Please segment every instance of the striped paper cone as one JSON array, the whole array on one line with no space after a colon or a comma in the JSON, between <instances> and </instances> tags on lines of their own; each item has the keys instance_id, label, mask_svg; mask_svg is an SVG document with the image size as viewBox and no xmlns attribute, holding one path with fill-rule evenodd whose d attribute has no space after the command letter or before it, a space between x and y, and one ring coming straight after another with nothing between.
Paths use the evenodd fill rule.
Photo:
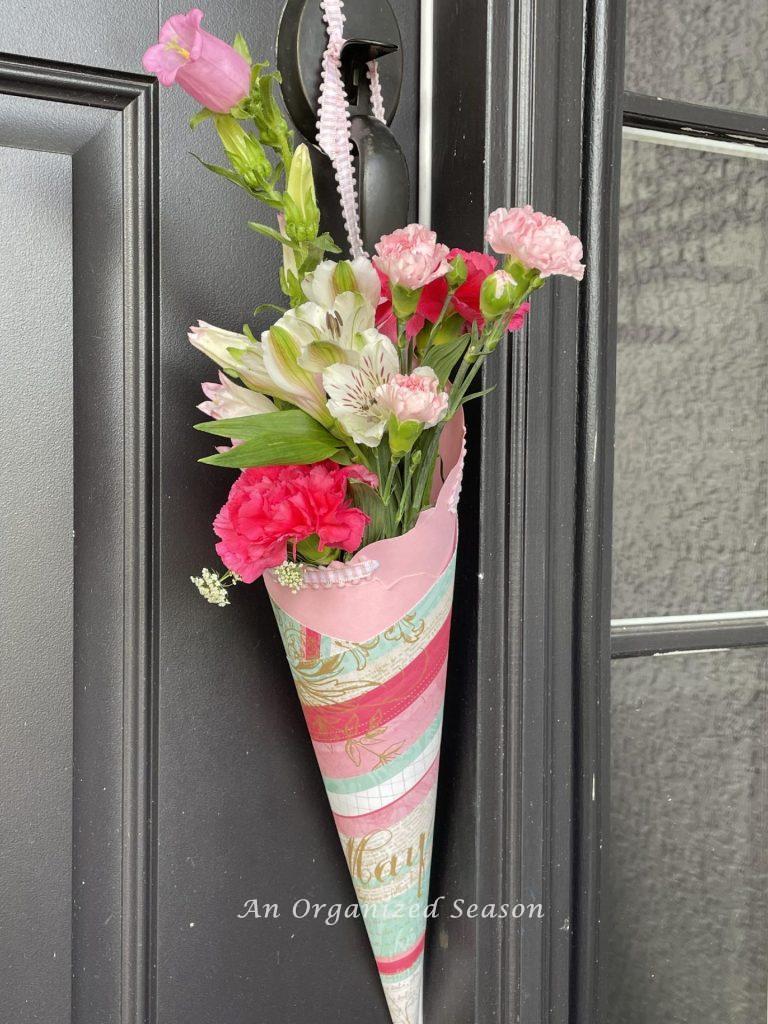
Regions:
<instances>
[{"instance_id":1,"label":"striped paper cone","mask_svg":"<svg viewBox=\"0 0 768 1024\"><path fill-rule=\"evenodd\" d=\"M442 487L436 488L435 507L422 513L415 528L403 537L371 544L342 567L307 571L305 587L296 595L269 576L267 585L330 804L383 985L393 1024L421 1024L423 960L457 537L456 511L463 458L463 424L449 424L441 443Z\"/></svg>"}]
</instances>

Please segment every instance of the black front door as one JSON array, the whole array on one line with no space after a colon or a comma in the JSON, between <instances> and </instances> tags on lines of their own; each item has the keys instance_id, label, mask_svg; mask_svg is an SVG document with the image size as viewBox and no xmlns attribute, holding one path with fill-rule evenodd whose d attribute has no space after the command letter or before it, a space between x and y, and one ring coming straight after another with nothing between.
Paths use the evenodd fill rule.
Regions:
<instances>
[{"instance_id":1,"label":"black front door","mask_svg":"<svg viewBox=\"0 0 768 1024\"><path fill-rule=\"evenodd\" d=\"M191 429L208 365L186 342L187 327L198 318L237 330L259 302L277 300L275 251L246 227L254 212L245 196L210 177L188 153L214 158L216 148L204 128L191 137L185 125L195 105L179 91L162 92L140 72L142 54L174 7L165 1L67 0L59 4L8 0L0 24L0 213L3 429L0 450L2 481L2 688L0 692L0 946L0 1019L7 1022L218 1024L326 1021L388 1020L377 974L360 921L295 920L294 901L349 904L353 894L265 593L255 587L225 613L200 601L188 579L213 558L210 524L231 480L227 473L195 463L210 444ZM206 27L229 40L241 30L257 54L272 54L281 4L234 0L207 8ZM395 2L407 40L405 88L395 127L415 180L418 4ZM238 917L250 899L279 905L280 918Z\"/></svg>"}]
</instances>

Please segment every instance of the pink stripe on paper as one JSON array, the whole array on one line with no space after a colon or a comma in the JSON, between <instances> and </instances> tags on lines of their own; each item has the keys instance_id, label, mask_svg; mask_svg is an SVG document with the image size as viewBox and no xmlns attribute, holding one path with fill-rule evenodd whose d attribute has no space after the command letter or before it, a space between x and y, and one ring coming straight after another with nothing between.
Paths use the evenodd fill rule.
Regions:
<instances>
[{"instance_id":1,"label":"pink stripe on paper","mask_svg":"<svg viewBox=\"0 0 768 1024\"><path fill-rule=\"evenodd\" d=\"M337 827L342 836L358 838L376 830L391 827L399 822L424 801L436 783L439 766L439 753L428 770L415 786L396 801L376 811L361 816L345 816L334 814Z\"/></svg>"},{"instance_id":2,"label":"pink stripe on paper","mask_svg":"<svg viewBox=\"0 0 768 1024\"><path fill-rule=\"evenodd\" d=\"M317 632L304 626L302 631L303 647L303 658L308 661L319 658L321 647L321 635Z\"/></svg>"},{"instance_id":3,"label":"pink stripe on paper","mask_svg":"<svg viewBox=\"0 0 768 1024\"><path fill-rule=\"evenodd\" d=\"M450 613L438 632L426 648L403 669L386 682L375 687L369 692L345 702L327 706L302 705L312 740L323 743L336 742L364 735L373 727L378 727L391 721L418 698L438 676L447 657L450 627Z\"/></svg>"},{"instance_id":4,"label":"pink stripe on paper","mask_svg":"<svg viewBox=\"0 0 768 1024\"><path fill-rule=\"evenodd\" d=\"M368 744L354 746L354 759L350 754L346 740L336 743L314 742L315 753L322 773L326 778L350 778L366 774L376 768L380 762L379 756L382 752L395 750L397 755L404 754L413 743L421 736L436 717L444 699L447 669L446 659L431 685L402 713L387 725L383 734Z\"/></svg>"},{"instance_id":5,"label":"pink stripe on paper","mask_svg":"<svg viewBox=\"0 0 768 1024\"><path fill-rule=\"evenodd\" d=\"M376 958L377 965L381 974L388 975L392 975L400 973L410 968L418 959L424 951L425 943L425 933L423 933L418 941L411 950L395 958Z\"/></svg>"}]
</instances>

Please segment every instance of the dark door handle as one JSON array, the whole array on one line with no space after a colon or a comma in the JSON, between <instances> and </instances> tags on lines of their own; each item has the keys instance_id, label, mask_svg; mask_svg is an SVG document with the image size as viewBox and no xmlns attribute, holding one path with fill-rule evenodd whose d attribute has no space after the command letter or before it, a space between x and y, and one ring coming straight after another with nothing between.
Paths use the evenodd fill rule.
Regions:
<instances>
[{"instance_id":1,"label":"dark door handle","mask_svg":"<svg viewBox=\"0 0 768 1024\"><path fill-rule=\"evenodd\" d=\"M346 37L341 56L342 75L350 111L350 135L354 150L361 235L365 250L370 253L381 236L405 225L408 219L410 186L406 159L389 126L398 104L403 74L401 38L396 18L387 0L357 0L346 7ZM297 128L313 146L311 152L323 230L328 230L346 252L347 246L332 164L315 144L322 58L327 42L326 28L318 0L288 0L281 21L278 39L278 66L283 79L282 88L287 109ZM387 123L378 120L373 113L367 66L372 59L378 62Z\"/></svg>"},{"instance_id":2,"label":"dark door handle","mask_svg":"<svg viewBox=\"0 0 768 1024\"><path fill-rule=\"evenodd\" d=\"M375 244L380 238L407 223L409 207L409 175L406 159L396 140L387 126L372 116L366 114L353 116L351 120L351 138L356 151L358 195L361 234L366 252L373 253Z\"/></svg>"}]
</instances>

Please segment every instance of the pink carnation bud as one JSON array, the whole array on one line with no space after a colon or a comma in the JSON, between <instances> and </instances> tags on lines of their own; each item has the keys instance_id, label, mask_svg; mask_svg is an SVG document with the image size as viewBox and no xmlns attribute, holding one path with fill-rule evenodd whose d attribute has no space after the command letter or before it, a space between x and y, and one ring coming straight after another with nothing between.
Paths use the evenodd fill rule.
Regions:
<instances>
[{"instance_id":1,"label":"pink carnation bud","mask_svg":"<svg viewBox=\"0 0 768 1024\"><path fill-rule=\"evenodd\" d=\"M480 290L480 306L483 317L490 319L500 316L512 308L517 284L510 274L503 270L496 270L485 279Z\"/></svg>"},{"instance_id":2,"label":"pink carnation bud","mask_svg":"<svg viewBox=\"0 0 768 1024\"><path fill-rule=\"evenodd\" d=\"M248 62L230 45L200 28L203 14L199 9L191 9L187 15L177 14L168 19L160 30L159 43L148 48L143 57L144 68L166 86L176 83L203 106L217 113L227 113L249 95L251 70Z\"/></svg>"},{"instance_id":3,"label":"pink carnation bud","mask_svg":"<svg viewBox=\"0 0 768 1024\"><path fill-rule=\"evenodd\" d=\"M529 204L521 208L508 209L499 208L490 215L485 236L492 249L498 253L508 255L528 269L537 269L542 278L557 274L573 277L577 280L582 280L585 270L584 264L580 262L583 256L582 244L576 236L571 235L566 225L557 219L533 210Z\"/></svg>"},{"instance_id":4,"label":"pink carnation bud","mask_svg":"<svg viewBox=\"0 0 768 1024\"><path fill-rule=\"evenodd\" d=\"M435 232L419 224L412 224L382 237L375 247L377 253L372 262L388 279L391 287L397 286L414 291L449 273L448 247L438 242Z\"/></svg>"}]
</instances>

